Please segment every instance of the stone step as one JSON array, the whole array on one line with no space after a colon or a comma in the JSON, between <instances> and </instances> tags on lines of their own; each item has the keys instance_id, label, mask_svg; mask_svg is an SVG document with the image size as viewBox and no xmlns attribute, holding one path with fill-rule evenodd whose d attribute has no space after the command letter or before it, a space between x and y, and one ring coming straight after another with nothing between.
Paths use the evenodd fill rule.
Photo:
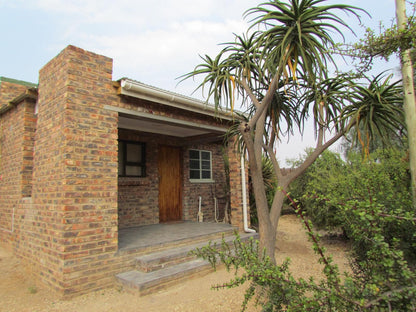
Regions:
<instances>
[{"instance_id":1,"label":"stone step","mask_svg":"<svg viewBox=\"0 0 416 312\"><path fill-rule=\"evenodd\" d=\"M115 275L118 282L124 286L126 290L138 292L141 295L146 295L181 282L185 279L190 277L203 275L213 271L212 267L206 260L192 258L187 254L193 249L202 247L207 245L208 241L172 248L166 250L153 252L136 258L137 264L139 270L133 270ZM246 233L240 235L242 242L251 238L258 239L258 233ZM236 237L233 235L223 237L227 244L231 244ZM211 240L211 244L217 243L217 246L220 247L222 239Z\"/></svg>"},{"instance_id":2,"label":"stone step","mask_svg":"<svg viewBox=\"0 0 416 312\"><path fill-rule=\"evenodd\" d=\"M135 258L137 266L137 269L143 272L151 272L156 270L161 269L181 263L191 260L195 258L195 256L188 254L193 250L204 247L208 244L207 240L203 242L195 243L173 248L168 249L139 256ZM228 245L232 245L235 238L235 235L229 235L222 238L218 238L210 241L212 245L216 244L220 248L223 239ZM239 235L242 241L248 240L250 237L257 236L250 233L246 233Z\"/></svg>"},{"instance_id":3,"label":"stone step","mask_svg":"<svg viewBox=\"0 0 416 312\"><path fill-rule=\"evenodd\" d=\"M129 291L134 291L138 292L140 296L146 295L179 283L185 279L195 276L200 276L210 272L213 270L210 264L206 261L202 259L196 259L165 268L148 273L137 271L138 270L121 273L116 276L117 280Z\"/></svg>"}]
</instances>

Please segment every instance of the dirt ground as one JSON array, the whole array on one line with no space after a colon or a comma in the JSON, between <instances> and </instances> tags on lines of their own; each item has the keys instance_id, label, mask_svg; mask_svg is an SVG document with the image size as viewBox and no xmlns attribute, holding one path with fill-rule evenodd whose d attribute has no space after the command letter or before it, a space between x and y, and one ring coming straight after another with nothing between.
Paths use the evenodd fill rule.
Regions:
<instances>
[{"instance_id":1,"label":"dirt ground","mask_svg":"<svg viewBox=\"0 0 416 312\"><path fill-rule=\"evenodd\" d=\"M129 293L118 287L95 292L68 300L61 300L36 281L31 275L29 271L22 266L19 261L8 252L0 247L0 311L15 312L100 312L121 311L125 312L150 311L179 311L183 312L204 311L210 312L219 311L240 311L241 305L244 295L244 288L211 290L211 286L229 281L233 274L222 269L202 277L195 277L183 283L144 297ZM321 266L317 262L317 256L313 253L299 220L293 215L285 215L280 220L276 253L279 262L288 257L292 258L290 268L295 276L306 277L311 275L319 276ZM329 253L331 253L341 272L348 269L348 262L345 256L346 244L341 241L331 241L326 244ZM254 307L250 307L250 311L260 311Z\"/></svg>"}]
</instances>

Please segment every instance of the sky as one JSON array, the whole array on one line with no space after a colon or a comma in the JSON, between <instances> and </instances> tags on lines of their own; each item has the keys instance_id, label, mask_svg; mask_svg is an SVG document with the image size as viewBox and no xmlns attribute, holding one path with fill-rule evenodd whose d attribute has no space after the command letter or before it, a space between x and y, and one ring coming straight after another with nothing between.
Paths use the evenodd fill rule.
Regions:
<instances>
[{"instance_id":1,"label":"sky","mask_svg":"<svg viewBox=\"0 0 416 312\"><path fill-rule=\"evenodd\" d=\"M68 45L74 45L89 51L113 58L113 81L126 77L167 90L202 99L202 93L192 93L197 86L196 82L191 80L178 84L178 77L191 71L200 63L200 55L215 56L221 48L220 44L234 40L233 33L242 34L247 30L248 20L242 17L247 9L257 6L262 0L122 0L0 0L0 32L1 36L0 63L0 76L37 83L39 70ZM328 3L341 3L361 7L371 14L371 18L362 13L362 24L376 30L381 20L385 26L390 26L395 14L394 0L328 0ZM289 144L281 143L282 154L279 159L295 158L303 152L313 138L307 135L302 139L298 136L292 139ZM363 33L363 29L355 17L343 15L343 17L359 36ZM393 60L387 64L383 64L384 69L392 69L397 72L398 62ZM359 40L345 30L347 40L351 42ZM348 66L340 58L339 65Z\"/></svg>"}]
</instances>

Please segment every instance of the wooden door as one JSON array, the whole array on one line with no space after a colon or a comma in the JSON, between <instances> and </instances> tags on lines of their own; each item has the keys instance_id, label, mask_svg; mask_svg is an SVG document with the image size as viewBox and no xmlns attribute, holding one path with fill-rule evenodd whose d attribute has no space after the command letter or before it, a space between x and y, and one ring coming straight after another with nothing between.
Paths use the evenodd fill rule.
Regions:
<instances>
[{"instance_id":1,"label":"wooden door","mask_svg":"<svg viewBox=\"0 0 416 312\"><path fill-rule=\"evenodd\" d=\"M159 221L161 222L178 221L182 219L182 190L181 183L182 185L181 162L181 152L180 148L167 146L160 146L159 149L158 163L159 177Z\"/></svg>"}]
</instances>

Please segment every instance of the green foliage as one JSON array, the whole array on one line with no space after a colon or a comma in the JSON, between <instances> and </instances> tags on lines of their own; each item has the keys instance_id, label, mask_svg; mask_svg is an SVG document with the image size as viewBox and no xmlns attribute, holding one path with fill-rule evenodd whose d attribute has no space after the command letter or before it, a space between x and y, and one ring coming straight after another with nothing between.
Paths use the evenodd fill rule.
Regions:
<instances>
[{"instance_id":1,"label":"green foliage","mask_svg":"<svg viewBox=\"0 0 416 312\"><path fill-rule=\"evenodd\" d=\"M385 78L382 73L371 79L367 78L368 84L363 85L359 84L355 84L352 91L352 105L345 107L342 113L343 119L355 118L356 122L356 139L362 146L365 155L368 157L370 142L378 138L386 141L391 133L398 133L398 130L405 128L403 105L403 96L402 87L399 80L390 84L391 75Z\"/></svg>"},{"instance_id":2,"label":"green foliage","mask_svg":"<svg viewBox=\"0 0 416 312\"><path fill-rule=\"evenodd\" d=\"M262 243L273 245L275 232L282 207L283 195L276 191L272 206L268 191L264 186L262 158L265 154L271 161L274 171L279 178L277 184L286 190L292 181L324 151L352 128L364 129L366 142L376 134L382 135L401 126L400 107L396 108L396 104L401 97L397 83L390 84L389 80L378 76L365 82L370 85L363 86L355 75L341 74L332 75L329 68L336 67L333 56L330 52L335 46L338 38L342 39L344 31L352 29L343 19L344 14L351 15L359 20L362 9L346 4L331 4L324 0L268 0L246 11L245 17L250 19L247 33L234 36L214 58L207 55L201 57L202 63L196 66L194 70L180 77L183 80L201 76L197 90L207 91L207 101L213 100L217 109L230 108L233 114L237 97L242 99L240 104L247 107L246 114L243 118L236 118L236 124L230 133L239 136L238 142L247 152L255 193L256 207L261 217L262 237ZM278 141L291 137L298 129L302 134L306 123L311 120L315 126L316 150L298 169L288 173L283 171L279 164L276 149ZM325 134L332 136L327 138Z\"/></svg>"},{"instance_id":3,"label":"green foliage","mask_svg":"<svg viewBox=\"0 0 416 312\"><path fill-rule=\"evenodd\" d=\"M211 245L195 250L194 254L210 261L215 269L218 262L223 263L227 270L234 270L235 278L225 284L212 286L216 289L237 287L245 283L249 283L242 306L242 311L247 310L248 302L254 298L256 304L262 306L263 311L370 311L412 311L416 309L416 275L409 265L400 249L400 238L389 241L385 236L384 225L395 222L401 228L406 227L409 223L415 226L415 221L410 214L398 216L383 216L383 206L368 200L359 201L355 200L339 206L349 216L351 236L354 241L366 243L366 251L364 257L355 258L352 273L346 273L342 276L330 256L326 255L325 249L321 246L319 237L313 230L311 222L306 219L303 212L297 209L298 214L305 226L308 236L313 243L313 249L319 256L319 261L323 266L322 279L316 280L311 277L307 279L293 277L290 271L290 260L286 259L281 265L274 265L264 253L260 256L258 242L251 239L248 243L242 243L238 235L232 249L223 241L222 246Z\"/></svg>"},{"instance_id":4,"label":"green foliage","mask_svg":"<svg viewBox=\"0 0 416 312\"><path fill-rule=\"evenodd\" d=\"M324 77L327 71L328 62L335 63L331 55L327 53L329 48L335 45L332 32L343 35L339 27L342 26L352 31L350 27L340 17L338 13L342 11L349 13L358 17L358 13L361 9L352 6L339 4L327 5L323 4L325 0L291 0L286 3L282 1L269 1L247 11L248 16L254 15L252 28L266 26L265 30L259 33L259 42L261 46L261 53L266 68L274 75L277 69L281 71L287 67L288 71L287 76L291 74L295 81L298 67L312 84L318 77Z\"/></svg>"},{"instance_id":5,"label":"green foliage","mask_svg":"<svg viewBox=\"0 0 416 312\"><path fill-rule=\"evenodd\" d=\"M416 293L415 280L416 276L412 264L408 263L408 259L414 259L414 255L407 258L405 246L409 243L402 240L406 239L399 231L411 231L413 246L416 241L414 235L415 225L414 212L395 211L396 215L387 215L383 204L369 198L365 200L351 200L341 206L342 211L349 217L349 234L353 243L352 256L352 262L353 274L348 276L345 281L350 296L359 296L366 297L366 307L376 311L413 311L416 307Z\"/></svg>"},{"instance_id":6,"label":"green foliage","mask_svg":"<svg viewBox=\"0 0 416 312\"><path fill-rule=\"evenodd\" d=\"M354 60L359 62L358 69L357 67L359 73L364 73L372 68L374 59L377 58L382 58L387 62L392 55L399 55L400 51L410 49L412 52L412 59L414 59L416 44L416 20L414 15L416 7L416 3L412 3L413 11L407 18L408 19L406 27L400 31L397 22L393 21L389 28L380 21L379 30L375 30L370 28L365 29L364 37L360 39L357 43L351 44L338 44L337 47L336 52L344 56L352 57Z\"/></svg>"},{"instance_id":7,"label":"green foliage","mask_svg":"<svg viewBox=\"0 0 416 312\"><path fill-rule=\"evenodd\" d=\"M38 290L36 286L32 286L28 287L28 290L30 294L35 294L39 291Z\"/></svg>"},{"instance_id":8,"label":"green foliage","mask_svg":"<svg viewBox=\"0 0 416 312\"><path fill-rule=\"evenodd\" d=\"M290 188L291 196L299 199L299 202L316 227L328 230L334 230L341 226L343 220L337 204L333 205L329 203L327 199L319 197L323 194L330 196L339 196L339 192L343 190L343 177L347 177L348 173L347 164L343 161L339 155L330 151L325 151L298 179L293 182ZM294 167L303 162L303 157L299 160L293 160L291 166ZM312 151L307 149L307 155Z\"/></svg>"},{"instance_id":9,"label":"green foliage","mask_svg":"<svg viewBox=\"0 0 416 312\"><path fill-rule=\"evenodd\" d=\"M223 263L228 271L234 270L236 277L229 282L221 285L212 286L216 289L237 287L247 282L251 284L246 291L245 298L242 304L242 311L246 310L249 301L254 298L256 303L262 306L264 311L305 311L305 308L321 307L327 301L339 280L330 278L326 284L327 289L323 289L325 283L321 284L317 284L313 280L295 279L289 271L290 260L286 259L282 265L276 266L270 260L263 252L263 257L259 257L259 249L258 242L252 239L246 243L242 242L237 234L231 249L223 240L222 246L211 245L195 250L194 254L210 261L215 269L217 262ZM329 258L326 270L330 275L337 271L336 266L332 265ZM318 295L313 299L309 297L311 291ZM325 295L321 296L323 292Z\"/></svg>"},{"instance_id":10,"label":"green foliage","mask_svg":"<svg viewBox=\"0 0 416 312\"><path fill-rule=\"evenodd\" d=\"M414 16L410 16L407 23L405 30L399 30L397 24L392 25L389 29L380 24L381 31L377 34L373 29L367 28L364 38L354 45L353 48L363 53L362 57L372 58L377 56L385 59L386 60L393 54L398 54L402 50L415 48L415 43L416 25Z\"/></svg>"},{"instance_id":11,"label":"green foliage","mask_svg":"<svg viewBox=\"0 0 416 312\"><path fill-rule=\"evenodd\" d=\"M212 100L217 108L233 108L237 97L241 95L242 105L246 104L251 117L264 107L268 114L269 129L258 129L274 136L293 132L293 126L300 125L301 118L308 117L303 109L303 104L297 100L306 88L314 88L318 81L328 80L328 64L336 65L328 50L336 44L332 34L337 32L342 38L344 28L351 29L340 17L340 13L352 14L359 19L359 15L363 10L350 5L334 4L324 5L325 0L293 0L287 1L270 0L246 11L246 18L251 18L248 34L234 36L235 41L224 43L224 47L216 57L201 56L202 63L196 66L193 71L181 76L180 81L202 75L202 81L197 88L207 92L207 100ZM274 138L266 141L270 143ZM334 96L340 96L339 92Z\"/></svg>"},{"instance_id":12,"label":"green foliage","mask_svg":"<svg viewBox=\"0 0 416 312\"><path fill-rule=\"evenodd\" d=\"M347 161L343 161L338 154L327 151L296 181L291 185L291 193L294 197L298 197L308 216L316 226L330 230L342 228L347 237L352 237L353 228L352 217L352 211L343 207L350 205L359 205L369 202L368 215L382 215L389 216L400 215L405 216L414 213L412 206L410 187L410 179L407 155L405 151L395 148L374 151L366 161L357 153L349 153ZM414 261L416 254L415 236L416 227L403 221L399 223L395 219L387 221L387 219L381 219L379 227L383 230L382 235L389 244L398 239L398 247L404 252L405 258ZM365 257L368 247L365 240L352 240L354 244L355 254L357 258Z\"/></svg>"}]
</instances>

